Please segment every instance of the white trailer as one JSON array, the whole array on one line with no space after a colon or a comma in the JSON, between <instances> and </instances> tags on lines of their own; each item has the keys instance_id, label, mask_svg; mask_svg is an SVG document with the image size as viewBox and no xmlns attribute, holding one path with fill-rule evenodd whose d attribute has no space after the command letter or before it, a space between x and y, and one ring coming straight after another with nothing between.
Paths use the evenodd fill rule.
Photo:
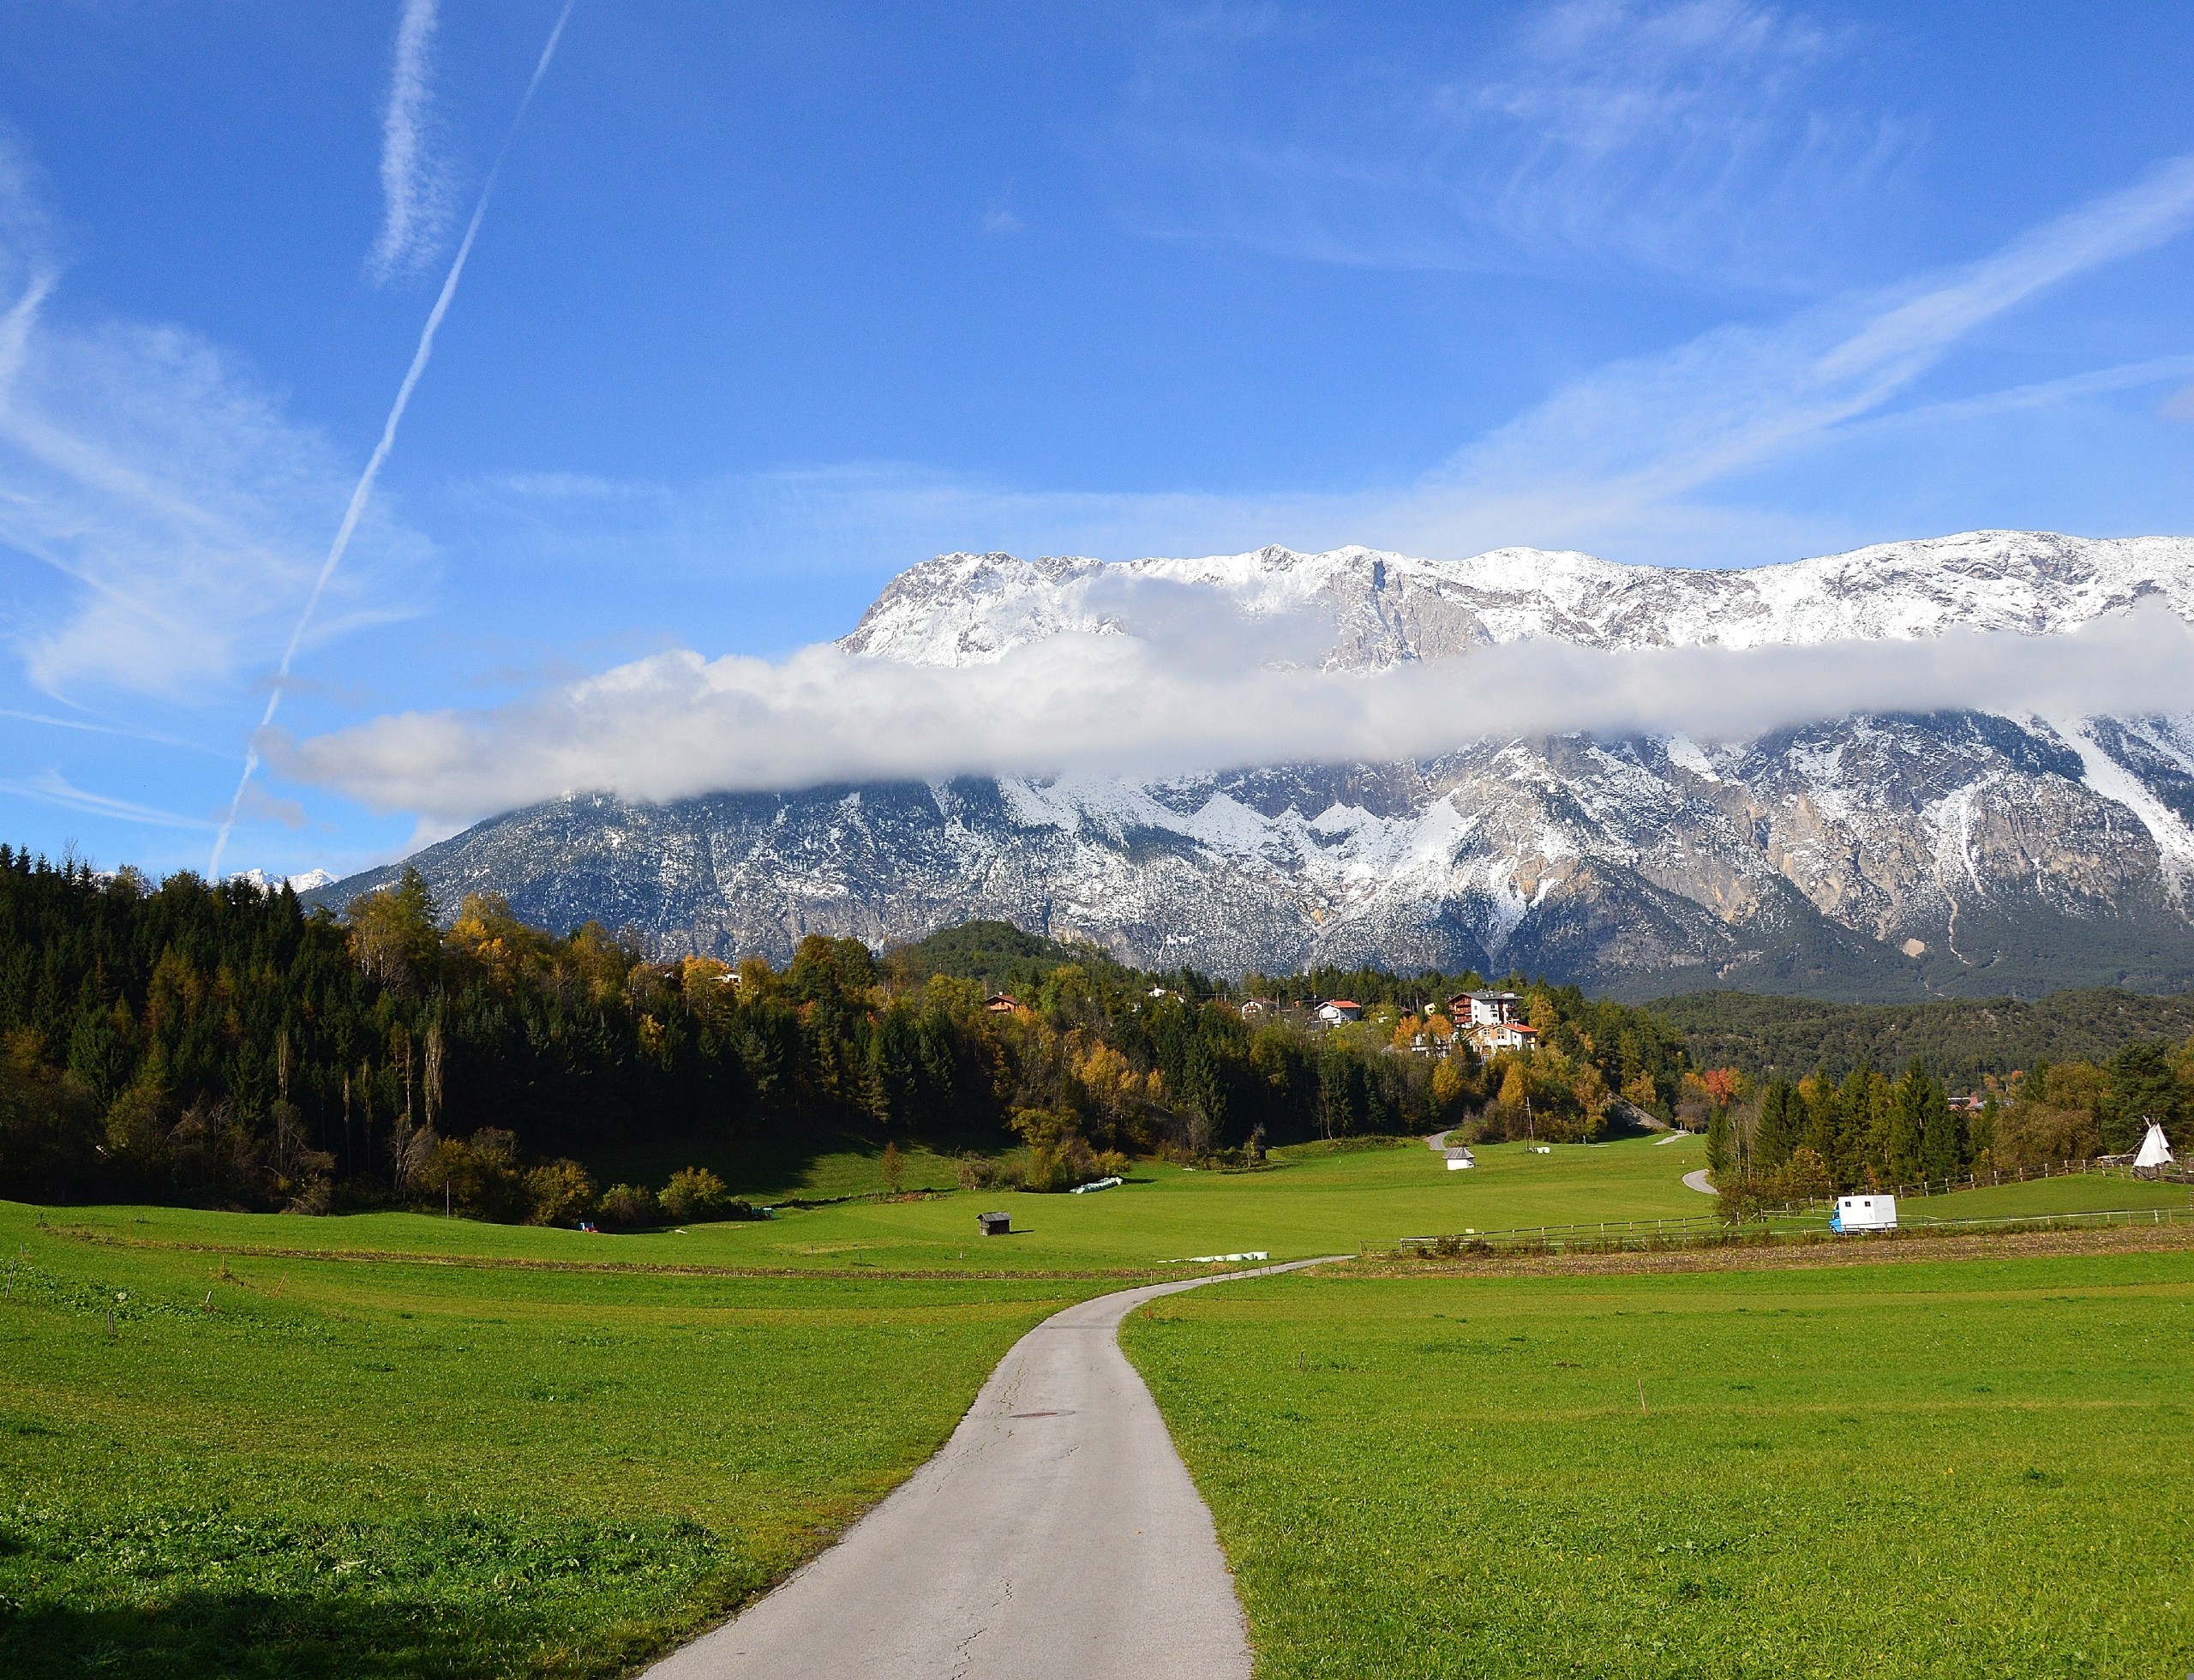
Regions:
<instances>
[{"instance_id":1,"label":"white trailer","mask_svg":"<svg viewBox=\"0 0 2194 1680\"><path fill-rule=\"evenodd\" d=\"M1889 1195L1856 1195L1838 1197L1830 1227L1838 1233L1896 1230L1898 1227L1895 1197Z\"/></svg>"}]
</instances>

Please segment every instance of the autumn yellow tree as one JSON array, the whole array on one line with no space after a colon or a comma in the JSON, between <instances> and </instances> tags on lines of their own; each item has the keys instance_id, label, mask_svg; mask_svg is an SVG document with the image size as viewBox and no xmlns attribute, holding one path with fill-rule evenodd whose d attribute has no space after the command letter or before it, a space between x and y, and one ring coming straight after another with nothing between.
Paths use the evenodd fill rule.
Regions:
<instances>
[{"instance_id":1,"label":"autumn yellow tree","mask_svg":"<svg viewBox=\"0 0 2194 1680\"><path fill-rule=\"evenodd\" d=\"M426 884L416 869L407 867L395 886L363 895L351 902L347 915L351 957L364 974L399 993L413 996L427 989L438 969L441 942L434 919L435 907Z\"/></svg>"},{"instance_id":2,"label":"autumn yellow tree","mask_svg":"<svg viewBox=\"0 0 2194 1680\"><path fill-rule=\"evenodd\" d=\"M1448 1057L1442 1059L1436 1064L1430 1080L1430 1094L1436 1109L1443 1113L1454 1107L1465 1093L1466 1083L1458 1059Z\"/></svg>"}]
</instances>

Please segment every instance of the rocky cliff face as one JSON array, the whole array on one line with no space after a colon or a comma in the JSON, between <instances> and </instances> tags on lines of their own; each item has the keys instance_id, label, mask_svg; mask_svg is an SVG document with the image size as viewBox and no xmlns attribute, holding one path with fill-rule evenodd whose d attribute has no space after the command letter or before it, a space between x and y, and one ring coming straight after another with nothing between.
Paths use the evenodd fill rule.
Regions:
<instances>
[{"instance_id":1,"label":"rocky cliff face","mask_svg":"<svg viewBox=\"0 0 2194 1680\"><path fill-rule=\"evenodd\" d=\"M1136 963L1233 973L1328 960L1546 973L1634 994L1723 985L1855 998L2022 992L2107 980L2152 987L2194 986L2194 730L2193 695L2160 696L2156 717L2044 721L1966 713L1849 719L1705 748L1686 740L1487 739L1430 762L1265 769L1162 781L990 779L713 796L652 807L581 795L494 819L414 858L446 905L469 891L501 891L525 915L559 927L588 917L636 930L658 951L785 956L803 933L851 933L881 946L979 915L1094 940ZM1292 627L1294 657L1339 669L1372 669L1532 636L1611 647L1932 636L1957 625L2049 634L2151 598L2194 619L2194 542L1985 532L1739 573L1678 572L1518 549L1447 563L1354 549L1127 563L946 555L895 579L843 643L854 653L927 663L971 664L1064 630L1115 633L1186 605ZM374 871L318 895L337 903L387 877Z\"/></svg>"}]
</instances>

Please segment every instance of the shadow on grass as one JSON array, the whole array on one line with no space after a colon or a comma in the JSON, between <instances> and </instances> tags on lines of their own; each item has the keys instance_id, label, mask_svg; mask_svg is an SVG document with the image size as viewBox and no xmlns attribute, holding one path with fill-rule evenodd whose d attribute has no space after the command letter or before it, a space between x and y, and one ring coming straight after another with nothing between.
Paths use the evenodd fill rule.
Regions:
<instances>
[{"instance_id":1,"label":"shadow on grass","mask_svg":"<svg viewBox=\"0 0 2194 1680\"><path fill-rule=\"evenodd\" d=\"M616 1661L540 1671L531 1662L543 1631L529 1618L483 1607L456 1613L448 1605L395 1599L314 1595L298 1598L248 1589L221 1591L192 1587L153 1605L38 1605L0 1617L0 1671L19 1680L45 1680L48 1677L236 1677L237 1680L321 1676L417 1680L524 1672L613 1673Z\"/></svg>"},{"instance_id":2,"label":"shadow on grass","mask_svg":"<svg viewBox=\"0 0 2194 1680\"><path fill-rule=\"evenodd\" d=\"M1003 1131L988 1129L894 1137L854 1129L826 1128L793 1136L740 1138L693 1137L602 1148L582 1153L582 1161L602 1185L623 1182L660 1187L680 1168L696 1165L717 1173L733 1195L764 1204L819 1194L877 1192L885 1188L879 1163L887 1143L896 1142L902 1150L920 1150L950 1158L968 1151L991 1157L1008 1152L1018 1141ZM831 1157L853 1157L860 1165L826 1176L846 1182L818 1185L818 1167ZM932 1170L934 1183L916 1182L920 1173L909 1174L906 1189L956 1188L956 1179L941 1169Z\"/></svg>"},{"instance_id":3,"label":"shadow on grass","mask_svg":"<svg viewBox=\"0 0 2194 1680\"><path fill-rule=\"evenodd\" d=\"M0 1673L13 1680L93 1675L276 1680L278 1677L361 1677L363 1680L471 1680L474 1676L618 1676L764 1585L764 1572L696 1524L674 1520L614 1524L493 1516L417 1516L390 1523L321 1524L218 1508L112 1512L20 1509L0 1532Z\"/></svg>"}]
</instances>

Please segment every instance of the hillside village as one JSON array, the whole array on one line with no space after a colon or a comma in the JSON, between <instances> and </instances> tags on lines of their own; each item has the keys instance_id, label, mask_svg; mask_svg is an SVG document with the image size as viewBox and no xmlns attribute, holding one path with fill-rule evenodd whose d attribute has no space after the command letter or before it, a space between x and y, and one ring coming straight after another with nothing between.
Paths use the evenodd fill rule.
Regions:
<instances>
[{"instance_id":1,"label":"hillside village","mask_svg":"<svg viewBox=\"0 0 2194 1680\"><path fill-rule=\"evenodd\" d=\"M1394 1047L1442 1060L1466 1047L1488 1060L1498 1052L1529 1050L1537 1041L1537 1029L1522 1018L1524 999L1518 993L1484 988L1459 992L1421 1017L1412 1014L1397 1016ZM1347 998L1316 1001L1309 1011L1314 1019L1328 1027L1351 1025L1364 1018L1364 1006Z\"/></svg>"}]
</instances>

